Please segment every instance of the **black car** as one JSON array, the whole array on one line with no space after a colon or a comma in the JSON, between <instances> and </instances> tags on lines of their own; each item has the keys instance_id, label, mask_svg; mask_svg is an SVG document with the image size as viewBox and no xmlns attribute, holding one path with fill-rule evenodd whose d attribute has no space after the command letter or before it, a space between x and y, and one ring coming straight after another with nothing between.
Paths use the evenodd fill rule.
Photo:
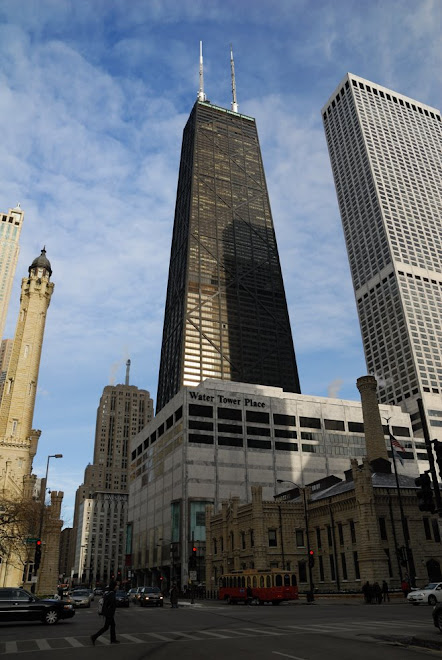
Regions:
<instances>
[{"instance_id":1,"label":"black car","mask_svg":"<svg viewBox=\"0 0 442 660\"><path fill-rule=\"evenodd\" d=\"M64 619L73 617L75 613L72 603L54 599L40 599L21 588L0 588L0 622L25 621L40 621L49 625L55 624L60 619Z\"/></svg>"},{"instance_id":2,"label":"black car","mask_svg":"<svg viewBox=\"0 0 442 660\"><path fill-rule=\"evenodd\" d=\"M156 607L163 607L163 596L160 589L157 587L143 587L140 593L138 601L141 607L155 606Z\"/></svg>"},{"instance_id":3,"label":"black car","mask_svg":"<svg viewBox=\"0 0 442 660\"><path fill-rule=\"evenodd\" d=\"M435 605L432 611L432 614L434 625L437 628L442 632L442 602L440 602Z\"/></svg>"},{"instance_id":4,"label":"black car","mask_svg":"<svg viewBox=\"0 0 442 660\"><path fill-rule=\"evenodd\" d=\"M130 602L128 594L123 590L117 590L115 595L116 599L116 606L119 607L129 607Z\"/></svg>"}]
</instances>

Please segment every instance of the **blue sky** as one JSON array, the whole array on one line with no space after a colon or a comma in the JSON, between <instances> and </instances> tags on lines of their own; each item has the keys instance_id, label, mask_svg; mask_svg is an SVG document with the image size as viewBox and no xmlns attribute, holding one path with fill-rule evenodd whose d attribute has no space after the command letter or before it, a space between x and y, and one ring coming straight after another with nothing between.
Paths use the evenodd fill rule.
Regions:
<instances>
[{"instance_id":1,"label":"blue sky","mask_svg":"<svg viewBox=\"0 0 442 660\"><path fill-rule=\"evenodd\" d=\"M439 108L442 88L440 35L442 8L440 0L2 0L0 7L0 211L20 203L25 213L20 255L5 336L13 337L18 308L20 281L44 244L52 265L55 288L47 319L33 427L43 430L33 471L43 477L48 454L63 453L64 459L50 462L49 488L65 491L63 514L66 525L72 524L74 495L93 453L97 403L106 384L124 382L126 358L132 360L131 383L148 390L155 399L182 131L198 90L199 39L204 41L205 92L218 106L231 107L229 45L233 43L240 112L256 117L289 306L302 390L306 394L358 399L355 380L366 372L351 280L320 113L321 107L348 71Z\"/></svg>"}]
</instances>

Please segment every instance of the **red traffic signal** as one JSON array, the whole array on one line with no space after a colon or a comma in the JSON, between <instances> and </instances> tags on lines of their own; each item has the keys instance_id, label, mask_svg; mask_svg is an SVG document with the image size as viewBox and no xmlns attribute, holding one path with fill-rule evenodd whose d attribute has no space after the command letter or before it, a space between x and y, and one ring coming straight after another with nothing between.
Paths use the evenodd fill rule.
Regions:
<instances>
[{"instance_id":1,"label":"red traffic signal","mask_svg":"<svg viewBox=\"0 0 442 660\"><path fill-rule=\"evenodd\" d=\"M36 541L36 545L37 547L41 546L41 542L42 543L40 539L37 539Z\"/></svg>"},{"instance_id":2,"label":"red traffic signal","mask_svg":"<svg viewBox=\"0 0 442 660\"><path fill-rule=\"evenodd\" d=\"M314 556L314 550L309 550L309 559L308 557L309 566L312 567L314 566L315 557Z\"/></svg>"},{"instance_id":3,"label":"red traffic signal","mask_svg":"<svg viewBox=\"0 0 442 660\"><path fill-rule=\"evenodd\" d=\"M197 549L196 547L192 547L192 553L195 557L197 553Z\"/></svg>"}]
</instances>

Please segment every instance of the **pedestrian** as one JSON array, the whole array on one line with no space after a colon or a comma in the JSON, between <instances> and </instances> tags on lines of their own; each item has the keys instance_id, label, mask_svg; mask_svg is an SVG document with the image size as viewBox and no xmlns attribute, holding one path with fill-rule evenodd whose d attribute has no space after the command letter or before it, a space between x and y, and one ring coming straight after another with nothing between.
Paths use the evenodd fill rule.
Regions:
<instances>
[{"instance_id":1,"label":"pedestrian","mask_svg":"<svg viewBox=\"0 0 442 660\"><path fill-rule=\"evenodd\" d=\"M176 583L174 582L170 590L170 597L171 607L174 608L178 608L178 589Z\"/></svg>"},{"instance_id":2,"label":"pedestrian","mask_svg":"<svg viewBox=\"0 0 442 660\"><path fill-rule=\"evenodd\" d=\"M371 588L369 583L368 581L362 586L362 591L364 598L365 603L368 604L371 602L371 594L370 596Z\"/></svg>"},{"instance_id":3,"label":"pedestrian","mask_svg":"<svg viewBox=\"0 0 442 660\"><path fill-rule=\"evenodd\" d=\"M410 591L410 586L407 580L404 578L401 583L401 589L405 599L408 595Z\"/></svg>"},{"instance_id":4,"label":"pedestrian","mask_svg":"<svg viewBox=\"0 0 442 660\"><path fill-rule=\"evenodd\" d=\"M92 643L95 647L95 640L110 628L110 640L111 644L117 644L121 643L116 638L115 625L115 621L114 617L116 608L116 599L115 592L118 586L117 582L111 580L107 588L103 597L103 601L101 613L105 618L105 624L98 632L91 636Z\"/></svg>"},{"instance_id":5,"label":"pedestrian","mask_svg":"<svg viewBox=\"0 0 442 660\"><path fill-rule=\"evenodd\" d=\"M389 589L387 582L384 580L383 579L382 588L382 594L383 602L390 602Z\"/></svg>"},{"instance_id":6,"label":"pedestrian","mask_svg":"<svg viewBox=\"0 0 442 660\"><path fill-rule=\"evenodd\" d=\"M252 604L253 598L253 593L251 588L250 585L248 585L246 591L247 596L246 600L246 604L250 606Z\"/></svg>"},{"instance_id":7,"label":"pedestrian","mask_svg":"<svg viewBox=\"0 0 442 660\"><path fill-rule=\"evenodd\" d=\"M375 603L380 604L382 603L382 591L380 586L378 582L376 581L373 586L374 598Z\"/></svg>"}]
</instances>

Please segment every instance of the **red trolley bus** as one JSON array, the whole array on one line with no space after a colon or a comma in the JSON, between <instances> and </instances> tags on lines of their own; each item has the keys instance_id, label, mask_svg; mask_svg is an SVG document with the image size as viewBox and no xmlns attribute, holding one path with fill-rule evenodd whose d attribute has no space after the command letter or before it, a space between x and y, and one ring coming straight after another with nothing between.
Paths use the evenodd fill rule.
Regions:
<instances>
[{"instance_id":1,"label":"red trolley bus","mask_svg":"<svg viewBox=\"0 0 442 660\"><path fill-rule=\"evenodd\" d=\"M237 571L221 576L219 582L219 599L229 603L246 602L252 600L257 604L262 604L265 602L270 602L274 605L278 605L283 601L294 600L298 600L298 590L296 574L290 571L283 571L279 569L261 570L248 569L241 571Z\"/></svg>"}]
</instances>

